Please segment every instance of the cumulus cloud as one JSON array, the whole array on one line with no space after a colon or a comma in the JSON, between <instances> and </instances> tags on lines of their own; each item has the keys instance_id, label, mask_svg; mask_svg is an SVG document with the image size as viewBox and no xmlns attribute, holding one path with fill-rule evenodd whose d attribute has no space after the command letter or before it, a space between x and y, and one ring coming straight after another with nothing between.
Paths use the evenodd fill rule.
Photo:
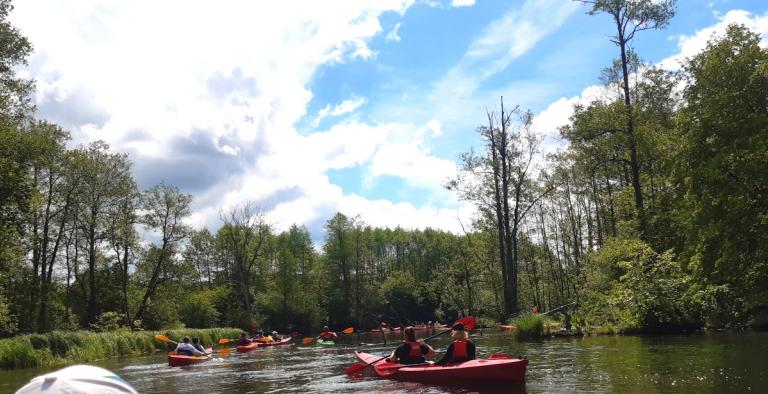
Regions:
<instances>
[{"instance_id":1,"label":"cumulus cloud","mask_svg":"<svg viewBox=\"0 0 768 394\"><path fill-rule=\"evenodd\" d=\"M704 49L708 41L723 36L728 26L732 24L739 24L744 25L753 32L760 34L762 37L762 45L768 45L768 11L762 15L753 14L747 11L741 10L730 10L726 14L719 17L719 22L713 25L697 31L691 35L682 35L677 38L678 53L665 59L660 62L660 66L672 70L680 69L682 63L685 59L690 58Z\"/></svg>"}]
</instances>

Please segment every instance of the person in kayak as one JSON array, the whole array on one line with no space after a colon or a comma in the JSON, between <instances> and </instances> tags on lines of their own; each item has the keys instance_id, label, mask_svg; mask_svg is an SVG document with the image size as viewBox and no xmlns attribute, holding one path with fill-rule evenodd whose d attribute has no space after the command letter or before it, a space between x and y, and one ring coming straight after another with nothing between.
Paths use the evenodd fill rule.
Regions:
<instances>
[{"instance_id":1,"label":"person in kayak","mask_svg":"<svg viewBox=\"0 0 768 394\"><path fill-rule=\"evenodd\" d=\"M205 353L203 354L208 354L208 353L204 347L202 346L198 337L193 337L192 339L192 343L193 347L199 351Z\"/></svg>"},{"instance_id":2,"label":"person in kayak","mask_svg":"<svg viewBox=\"0 0 768 394\"><path fill-rule=\"evenodd\" d=\"M242 332L241 335L236 344L236 346L245 346L250 345L253 341L253 340L248 338L248 334L246 332Z\"/></svg>"},{"instance_id":3,"label":"person in kayak","mask_svg":"<svg viewBox=\"0 0 768 394\"><path fill-rule=\"evenodd\" d=\"M335 332L330 331L328 326L324 326L322 331L317 337L319 340L334 341L336 340L338 336Z\"/></svg>"},{"instance_id":4,"label":"person in kayak","mask_svg":"<svg viewBox=\"0 0 768 394\"><path fill-rule=\"evenodd\" d=\"M435 355L435 350L430 346L421 341L416 339L414 327L408 326L403 331L405 341L392 352L392 355L388 358L388 362L403 364L418 364L425 363L426 361L425 357L431 357Z\"/></svg>"},{"instance_id":5,"label":"person in kayak","mask_svg":"<svg viewBox=\"0 0 768 394\"><path fill-rule=\"evenodd\" d=\"M466 332L465 327L462 323L458 323L453 326L452 337L453 341L449 346L446 352L443 356L437 363L443 365L447 364L460 363L466 361L472 360L476 358L476 347L469 339L468 333Z\"/></svg>"},{"instance_id":6,"label":"person in kayak","mask_svg":"<svg viewBox=\"0 0 768 394\"><path fill-rule=\"evenodd\" d=\"M203 350L202 352L195 348L191 342L190 344L190 338L187 336L185 336L182 343L178 343L176 349L176 353L180 355L197 356L205 356L206 354Z\"/></svg>"}]
</instances>

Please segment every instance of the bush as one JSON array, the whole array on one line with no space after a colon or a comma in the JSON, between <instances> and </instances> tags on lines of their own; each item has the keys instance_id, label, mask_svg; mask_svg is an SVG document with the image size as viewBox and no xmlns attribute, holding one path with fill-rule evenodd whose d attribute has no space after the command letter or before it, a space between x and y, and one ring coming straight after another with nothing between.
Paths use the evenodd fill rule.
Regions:
<instances>
[{"instance_id":1,"label":"bush","mask_svg":"<svg viewBox=\"0 0 768 394\"><path fill-rule=\"evenodd\" d=\"M516 331L518 338L522 339L533 338L541 338L544 334L545 318L539 314L524 314L514 320L513 324L517 327Z\"/></svg>"},{"instance_id":2,"label":"bush","mask_svg":"<svg viewBox=\"0 0 768 394\"><path fill-rule=\"evenodd\" d=\"M126 319L124 314L111 311L100 314L96 322L90 324L91 329L97 332L103 332L114 331L123 328L129 328L123 324L126 320Z\"/></svg>"},{"instance_id":3,"label":"bush","mask_svg":"<svg viewBox=\"0 0 768 394\"><path fill-rule=\"evenodd\" d=\"M216 292L211 290L204 290L193 294L188 297L187 301L182 304L179 313L181 320L187 327L198 328L205 328L215 326L220 315L215 306L214 302L217 296Z\"/></svg>"},{"instance_id":4,"label":"bush","mask_svg":"<svg viewBox=\"0 0 768 394\"><path fill-rule=\"evenodd\" d=\"M634 240L611 240L604 249L597 252L593 263L601 268L602 272L611 272L609 276L618 275L617 279L597 286L590 284L585 298L574 316L574 323L585 331L591 331L598 327L609 327L611 331L624 332L675 332L696 330L704 325L702 300L705 296L702 289L696 284L691 275L684 271L680 264L672 260L671 252L658 253L644 243Z\"/></svg>"}]
</instances>

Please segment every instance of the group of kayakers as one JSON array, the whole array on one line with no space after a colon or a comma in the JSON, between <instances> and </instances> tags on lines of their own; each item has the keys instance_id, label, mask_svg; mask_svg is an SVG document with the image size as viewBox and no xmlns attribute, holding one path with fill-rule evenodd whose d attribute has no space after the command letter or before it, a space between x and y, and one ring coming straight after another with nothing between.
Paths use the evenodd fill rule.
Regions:
<instances>
[{"instance_id":1,"label":"group of kayakers","mask_svg":"<svg viewBox=\"0 0 768 394\"><path fill-rule=\"evenodd\" d=\"M387 362L411 365L414 364L421 364L426 362L426 357L433 357L436 351L429 345L420 340L416 340L416 330L410 326L403 329L404 342L395 349L387 359ZM452 328L451 334L454 341L448 346L446 352L436 364L449 364L462 362L475 359L476 355L476 347L470 340L463 323L457 323Z\"/></svg>"},{"instance_id":2,"label":"group of kayakers","mask_svg":"<svg viewBox=\"0 0 768 394\"><path fill-rule=\"evenodd\" d=\"M259 330L255 332L253 337L249 338L247 332L242 332L240 337L235 344L238 346L246 346L253 343L263 342L264 343L275 342L279 340L278 332L274 331L270 333L266 333L263 331Z\"/></svg>"}]
</instances>

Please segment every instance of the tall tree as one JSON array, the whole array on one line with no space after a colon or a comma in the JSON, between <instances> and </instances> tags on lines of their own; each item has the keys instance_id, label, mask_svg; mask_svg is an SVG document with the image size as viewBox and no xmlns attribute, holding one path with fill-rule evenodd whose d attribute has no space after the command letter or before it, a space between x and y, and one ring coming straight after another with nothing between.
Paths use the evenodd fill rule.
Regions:
<instances>
[{"instance_id":1,"label":"tall tree","mask_svg":"<svg viewBox=\"0 0 768 394\"><path fill-rule=\"evenodd\" d=\"M97 293L97 259L101 251L101 243L109 237L109 213L113 210L118 208L124 199L134 195L136 187L130 172L131 164L126 155L111 153L107 144L102 141L95 141L82 151L82 160L78 160L76 171L80 172L79 176L81 180L77 198L81 205L81 211L78 215L78 225L82 232L88 267L88 311L85 319L87 323L93 323L99 313L99 305Z\"/></svg>"},{"instance_id":2,"label":"tall tree","mask_svg":"<svg viewBox=\"0 0 768 394\"><path fill-rule=\"evenodd\" d=\"M148 254L152 259L152 272L148 282L141 302L135 316L135 320L141 320L158 285L161 273L177 251L177 245L189 235L190 229L182 221L191 214L190 206L192 199L191 195L182 193L178 188L163 182L144 192L142 199L142 210L145 212L141 221L149 230L157 232L160 237L160 244L151 246L153 253Z\"/></svg>"},{"instance_id":3,"label":"tall tree","mask_svg":"<svg viewBox=\"0 0 768 394\"><path fill-rule=\"evenodd\" d=\"M641 236L646 237L646 221L640 173L640 164L638 156L638 143L634 120L630 89L629 74L630 59L628 55L628 45L634 38L636 33L644 30L664 28L674 15L676 0L578 0L591 5L590 15L605 13L611 17L616 27L616 35L610 40L619 47L622 73L622 86L630 160L631 179Z\"/></svg>"}]
</instances>

